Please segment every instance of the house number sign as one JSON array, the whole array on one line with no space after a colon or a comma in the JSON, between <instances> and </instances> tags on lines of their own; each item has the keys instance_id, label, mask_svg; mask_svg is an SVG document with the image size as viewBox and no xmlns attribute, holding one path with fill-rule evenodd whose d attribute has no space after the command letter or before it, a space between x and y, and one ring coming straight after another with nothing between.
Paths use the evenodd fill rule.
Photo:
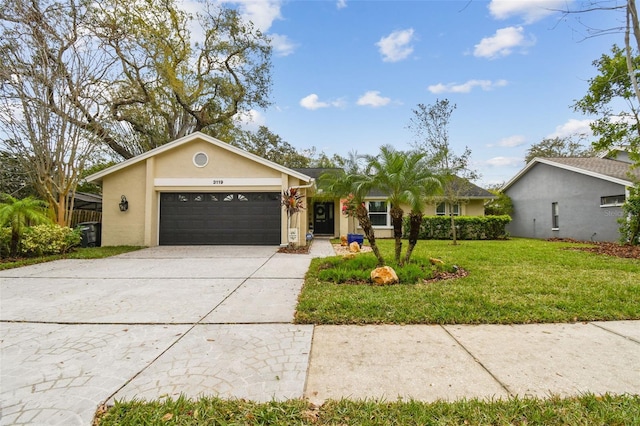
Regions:
<instances>
[{"instance_id":1,"label":"house number sign","mask_svg":"<svg viewBox=\"0 0 640 426\"><path fill-rule=\"evenodd\" d=\"M224 181L221 179L213 179L212 182L213 185L220 185L224 184Z\"/></svg>"}]
</instances>

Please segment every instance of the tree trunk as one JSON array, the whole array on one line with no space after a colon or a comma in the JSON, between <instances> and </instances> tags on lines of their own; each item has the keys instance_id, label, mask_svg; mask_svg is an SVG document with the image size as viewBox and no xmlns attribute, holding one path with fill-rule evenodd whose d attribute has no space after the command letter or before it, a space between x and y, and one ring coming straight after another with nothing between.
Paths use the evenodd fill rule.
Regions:
<instances>
[{"instance_id":1,"label":"tree trunk","mask_svg":"<svg viewBox=\"0 0 640 426\"><path fill-rule=\"evenodd\" d=\"M401 264L402 242L402 220L404 212L400 207L393 206L390 211L391 220L393 228L393 233L395 241L395 259L396 263Z\"/></svg>"},{"instance_id":2,"label":"tree trunk","mask_svg":"<svg viewBox=\"0 0 640 426\"><path fill-rule=\"evenodd\" d=\"M422 212L411 212L409 216L410 229L409 230L409 242L408 246L403 263L403 264L407 264L410 260L412 253L414 249L417 244L420 229L422 222Z\"/></svg>"},{"instance_id":3,"label":"tree trunk","mask_svg":"<svg viewBox=\"0 0 640 426\"><path fill-rule=\"evenodd\" d=\"M376 257L378 261L378 266L384 266L385 262L383 257L380 252L375 239L375 234L368 214L368 210L363 205L359 205L356 210L356 215L358 219L360 226L368 239L373 252Z\"/></svg>"},{"instance_id":4,"label":"tree trunk","mask_svg":"<svg viewBox=\"0 0 640 426\"><path fill-rule=\"evenodd\" d=\"M452 210L451 210L450 214L451 222L451 229L453 242L452 243L453 245L457 245L457 234L455 224L455 217ZM449 206L453 209L453 205Z\"/></svg>"}]
</instances>

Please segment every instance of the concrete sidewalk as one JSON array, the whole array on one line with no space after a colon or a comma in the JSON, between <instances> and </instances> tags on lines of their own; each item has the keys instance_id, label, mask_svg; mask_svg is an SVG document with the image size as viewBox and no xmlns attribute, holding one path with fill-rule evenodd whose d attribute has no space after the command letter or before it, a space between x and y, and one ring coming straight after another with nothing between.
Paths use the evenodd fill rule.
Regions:
<instances>
[{"instance_id":1,"label":"concrete sidewalk","mask_svg":"<svg viewBox=\"0 0 640 426\"><path fill-rule=\"evenodd\" d=\"M89 425L98 406L116 400L174 398L182 394L194 398L205 395L266 401L305 397L318 404L329 398L412 398L425 401L520 396L575 395L584 392L640 393L640 322L633 321L569 324L498 326L320 326L292 324L296 303L311 258L334 255L329 240L316 239L309 255L279 254L274 247L156 247L100 260L64 260L0 272L0 424L36 424Z\"/></svg>"},{"instance_id":2,"label":"concrete sidewalk","mask_svg":"<svg viewBox=\"0 0 640 426\"><path fill-rule=\"evenodd\" d=\"M309 372L305 394L312 402L319 403L327 399L355 398L394 400L398 398L428 401L474 398L489 399L519 396L547 397L551 395L569 396L589 392L598 394L611 393L640 394L640 321L619 321L571 324L451 326L414 325L410 326L381 325L361 326L315 326Z\"/></svg>"}]
</instances>

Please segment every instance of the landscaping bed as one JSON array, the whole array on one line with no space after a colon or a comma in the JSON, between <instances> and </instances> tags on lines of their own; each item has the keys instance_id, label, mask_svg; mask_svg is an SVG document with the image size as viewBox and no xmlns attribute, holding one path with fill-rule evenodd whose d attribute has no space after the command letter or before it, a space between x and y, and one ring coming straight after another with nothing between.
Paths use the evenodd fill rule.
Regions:
<instances>
[{"instance_id":1,"label":"landscaping bed","mask_svg":"<svg viewBox=\"0 0 640 426\"><path fill-rule=\"evenodd\" d=\"M640 319L640 264L635 258L617 257L584 250L596 245L564 241L554 242L515 238L503 241L465 241L455 246L449 241L419 241L412 259L439 258L447 265L455 265L469 274L462 277L453 275L443 280L418 279L390 286L378 287L367 282L363 261L338 263L342 270L327 271L328 259L314 259L300 296L295 319L297 323L331 324L513 324L621 320ZM379 239L378 244L386 259L392 259L394 241ZM349 281L347 285L337 283L333 276L347 276L360 273L363 278ZM367 252L356 256L374 256Z\"/></svg>"},{"instance_id":2,"label":"landscaping bed","mask_svg":"<svg viewBox=\"0 0 640 426\"><path fill-rule=\"evenodd\" d=\"M567 249L584 251L616 257L635 259L640 259L640 246L636 246L628 244L623 245L618 243L604 242L578 241L579 240L554 238L547 241L556 242L567 242L577 244L585 244L586 246L567 247Z\"/></svg>"}]
</instances>

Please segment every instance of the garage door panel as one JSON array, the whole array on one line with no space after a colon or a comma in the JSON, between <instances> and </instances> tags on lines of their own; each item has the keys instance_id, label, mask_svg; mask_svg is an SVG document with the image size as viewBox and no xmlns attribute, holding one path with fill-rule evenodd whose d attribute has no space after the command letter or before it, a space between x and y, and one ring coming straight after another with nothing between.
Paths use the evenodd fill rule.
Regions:
<instances>
[{"instance_id":1,"label":"garage door panel","mask_svg":"<svg viewBox=\"0 0 640 426\"><path fill-rule=\"evenodd\" d=\"M243 245L247 244L262 245L280 245L281 210L279 193L238 193L225 192L223 193L162 193L160 211L160 245Z\"/></svg>"}]
</instances>

